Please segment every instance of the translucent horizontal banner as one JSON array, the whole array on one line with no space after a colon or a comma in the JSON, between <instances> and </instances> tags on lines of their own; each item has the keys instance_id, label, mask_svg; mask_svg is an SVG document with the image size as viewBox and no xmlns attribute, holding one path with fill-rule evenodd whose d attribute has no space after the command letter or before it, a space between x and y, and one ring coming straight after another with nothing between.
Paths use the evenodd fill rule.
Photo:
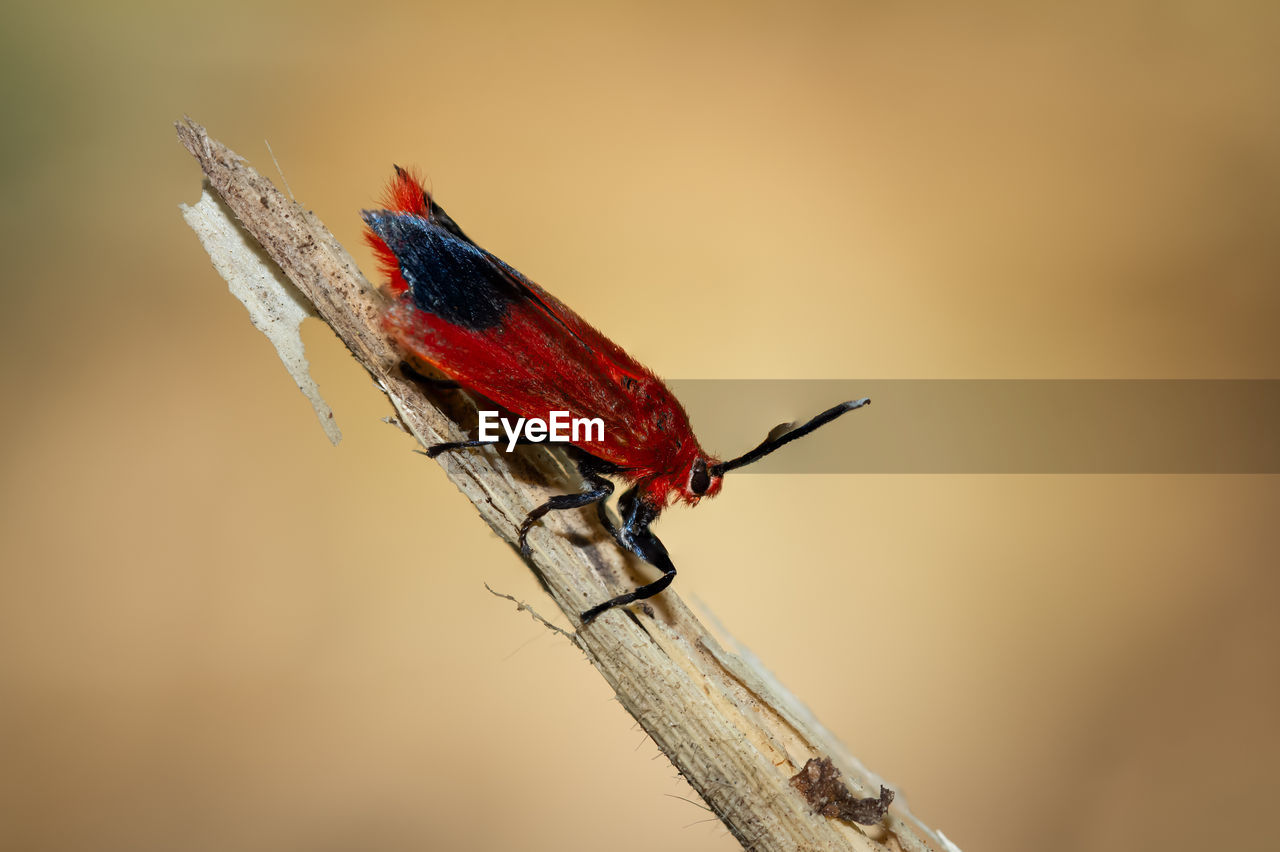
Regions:
<instances>
[{"instance_id":1,"label":"translucent horizontal banner","mask_svg":"<svg viewBox=\"0 0 1280 852\"><path fill-rule=\"evenodd\" d=\"M1280 474L1280 380L676 380L669 383L688 411L704 449L722 458L738 456L757 445L771 429L784 422L801 422L843 400L870 396L872 405L848 414L739 473L1117 473Z\"/></svg>"}]
</instances>

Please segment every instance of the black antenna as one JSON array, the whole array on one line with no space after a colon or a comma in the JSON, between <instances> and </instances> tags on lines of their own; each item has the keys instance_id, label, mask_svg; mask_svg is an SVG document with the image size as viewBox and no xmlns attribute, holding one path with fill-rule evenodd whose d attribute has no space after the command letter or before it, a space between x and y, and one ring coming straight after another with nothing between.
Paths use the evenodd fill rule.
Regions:
<instances>
[{"instance_id":1,"label":"black antenna","mask_svg":"<svg viewBox=\"0 0 1280 852\"><path fill-rule=\"evenodd\" d=\"M728 471L754 463L788 443L805 436L846 413L870 404L869 397L858 400L846 401L823 412L804 424L776 438L768 438L753 450L735 459L714 465L711 469L712 476L721 476Z\"/></svg>"}]
</instances>

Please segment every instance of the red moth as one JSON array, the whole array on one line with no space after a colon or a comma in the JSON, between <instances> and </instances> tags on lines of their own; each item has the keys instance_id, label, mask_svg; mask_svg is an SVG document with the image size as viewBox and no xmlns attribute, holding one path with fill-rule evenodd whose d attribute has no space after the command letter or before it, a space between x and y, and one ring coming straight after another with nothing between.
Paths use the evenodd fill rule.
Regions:
<instances>
[{"instance_id":1,"label":"red moth","mask_svg":"<svg viewBox=\"0 0 1280 852\"><path fill-rule=\"evenodd\" d=\"M571 417L603 419L603 434L571 443L586 488L581 493L555 496L529 514L518 531L522 553L529 555L527 536L534 523L548 512L596 504L602 525L620 545L664 572L660 579L597 605L580 614L584 625L608 609L657 595L670 584L677 572L665 548L649 529L665 507L677 500L696 506L700 499L718 494L725 472L747 465L840 416L869 403L868 399L844 402L735 459L722 462L704 452L694 435L685 410L662 381L565 305L492 254L478 247L427 193L416 178L397 166L386 200L389 209L361 213L368 227L366 238L386 271L394 300L385 312L384 323L412 365L437 368L454 380L449 384L471 389L521 417L547 416L552 411L568 411ZM632 486L617 501L623 525L615 527L604 506L615 486L606 476L616 476ZM428 455L491 443L480 440L434 445Z\"/></svg>"}]
</instances>

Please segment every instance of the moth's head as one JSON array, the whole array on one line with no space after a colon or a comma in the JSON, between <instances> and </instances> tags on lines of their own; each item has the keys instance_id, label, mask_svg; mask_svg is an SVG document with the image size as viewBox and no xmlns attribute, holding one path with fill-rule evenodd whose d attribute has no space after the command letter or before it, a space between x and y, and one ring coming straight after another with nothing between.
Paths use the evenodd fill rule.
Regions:
<instances>
[{"instance_id":1,"label":"moth's head","mask_svg":"<svg viewBox=\"0 0 1280 852\"><path fill-rule=\"evenodd\" d=\"M678 488L679 499L691 505L696 505L703 497L715 497L721 489L723 477L716 469L719 460L698 454L691 462Z\"/></svg>"}]
</instances>

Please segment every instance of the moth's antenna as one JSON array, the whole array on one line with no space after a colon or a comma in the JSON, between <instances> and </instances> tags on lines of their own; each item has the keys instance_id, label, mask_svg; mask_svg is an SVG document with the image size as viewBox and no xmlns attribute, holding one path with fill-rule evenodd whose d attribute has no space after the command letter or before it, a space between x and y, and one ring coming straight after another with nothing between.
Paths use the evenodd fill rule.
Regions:
<instances>
[{"instance_id":1,"label":"moth's antenna","mask_svg":"<svg viewBox=\"0 0 1280 852\"><path fill-rule=\"evenodd\" d=\"M870 404L869 398L844 402L816 416L806 423L775 438L768 438L753 450L737 458L711 466L711 473L715 476L722 476L725 472L754 463L790 442L809 434L824 425L849 412Z\"/></svg>"}]
</instances>

